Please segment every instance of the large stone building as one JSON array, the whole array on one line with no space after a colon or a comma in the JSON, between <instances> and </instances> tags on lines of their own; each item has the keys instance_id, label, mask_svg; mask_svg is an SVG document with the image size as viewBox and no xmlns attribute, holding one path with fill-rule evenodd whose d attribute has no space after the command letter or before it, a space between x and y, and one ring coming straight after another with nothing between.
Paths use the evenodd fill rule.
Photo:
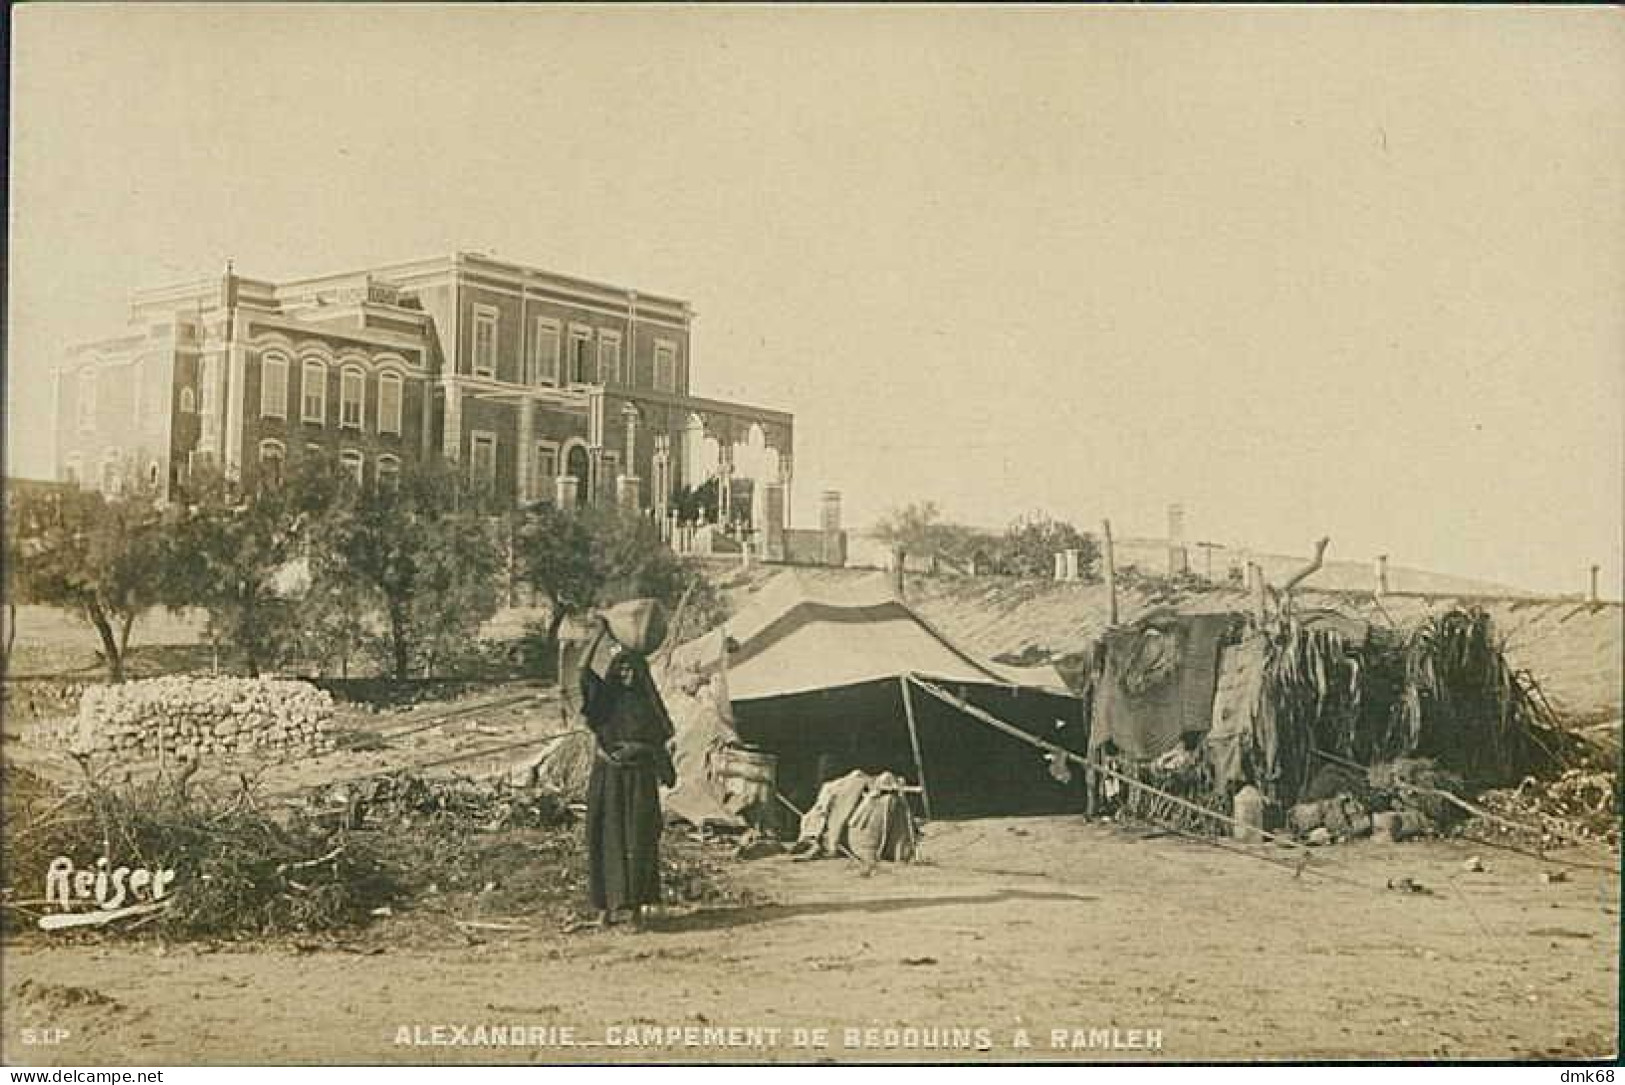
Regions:
<instances>
[{"instance_id":1,"label":"large stone building","mask_svg":"<svg viewBox=\"0 0 1625 1085\"><path fill-rule=\"evenodd\" d=\"M55 373L58 478L108 490L138 481L166 493L206 461L249 483L307 455L331 455L368 486L420 458L443 457L513 502L615 500L665 516L676 488L715 480L722 506L750 492L759 518L787 510L794 422L788 413L692 396L691 307L685 301L592 282L468 253L275 284L234 274L134 294L128 334L75 348Z\"/></svg>"}]
</instances>

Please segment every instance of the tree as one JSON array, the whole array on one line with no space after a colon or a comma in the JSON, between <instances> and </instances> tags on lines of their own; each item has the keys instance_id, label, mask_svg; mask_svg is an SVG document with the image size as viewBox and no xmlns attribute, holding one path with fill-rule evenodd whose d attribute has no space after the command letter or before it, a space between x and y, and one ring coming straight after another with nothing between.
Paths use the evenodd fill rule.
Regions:
<instances>
[{"instance_id":1,"label":"tree","mask_svg":"<svg viewBox=\"0 0 1625 1085\"><path fill-rule=\"evenodd\" d=\"M1041 511L1032 513L1013 522L999 541L993 557L1000 572L1010 575L1033 577L1049 576L1052 572L1055 552L1071 549L1079 550L1079 573L1086 579L1093 579L1098 559L1098 547L1092 535L1081 532L1071 523L1053 518Z\"/></svg>"},{"instance_id":2,"label":"tree","mask_svg":"<svg viewBox=\"0 0 1625 1085\"><path fill-rule=\"evenodd\" d=\"M625 598L652 597L674 604L699 575L661 542L657 528L646 518L616 507L555 508L547 506L530 513L518 533L518 556L524 578L549 601L550 613L546 645L555 647L564 620Z\"/></svg>"},{"instance_id":3,"label":"tree","mask_svg":"<svg viewBox=\"0 0 1625 1085\"><path fill-rule=\"evenodd\" d=\"M18 494L8 517L7 533L16 533L8 551L8 566L14 556L19 579L9 587L37 602L67 610L83 618L97 632L109 677L122 682L131 631L141 613L168 600L164 561L166 553L158 508L149 496L140 493L111 497L74 488Z\"/></svg>"},{"instance_id":4,"label":"tree","mask_svg":"<svg viewBox=\"0 0 1625 1085\"><path fill-rule=\"evenodd\" d=\"M461 478L450 469L432 465L403 472L394 485L349 491L325 520L311 547L313 579L324 585L347 579L371 597L382 612L390 671L398 679L406 679L415 668L431 670L436 659L473 640L481 624L497 611L499 563L493 521L479 513Z\"/></svg>"},{"instance_id":5,"label":"tree","mask_svg":"<svg viewBox=\"0 0 1625 1085\"><path fill-rule=\"evenodd\" d=\"M336 663L339 676L348 677L352 660L375 644L379 617L370 591L345 578L325 576L313 578L298 600L299 621L294 640L294 652L298 659L314 663L319 674L329 673L328 668Z\"/></svg>"},{"instance_id":6,"label":"tree","mask_svg":"<svg viewBox=\"0 0 1625 1085\"><path fill-rule=\"evenodd\" d=\"M875 534L884 541L909 553L924 557L940 557L962 565L969 564L974 559L981 565L997 547L999 538L984 529L943 521L935 503L928 501L891 510L876 526Z\"/></svg>"},{"instance_id":7,"label":"tree","mask_svg":"<svg viewBox=\"0 0 1625 1085\"><path fill-rule=\"evenodd\" d=\"M940 511L934 502L926 501L892 509L875 526L874 535L894 548L902 548L905 552L924 556L939 553L945 526L941 521Z\"/></svg>"},{"instance_id":8,"label":"tree","mask_svg":"<svg viewBox=\"0 0 1625 1085\"><path fill-rule=\"evenodd\" d=\"M307 458L285 478L250 491L217 474L194 476L170 517L168 539L175 557L166 564L174 581L173 593L208 611L210 638L231 644L241 652L248 673L257 676L263 667L276 663L292 643L300 616L292 598L300 590L300 565L307 542L337 498L346 476L324 460Z\"/></svg>"},{"instance_id":9,"label":"tree","mask_svg":"<svg viewBox=\"0 0 1625 1085\"><path fill-rule=\"evenodd\" d=\"M5 618L3 653L0 657L8 668L14 656L19 604L30 601L23 571L27 548L21 533L17 529L17 502L8 498L7 514L4 535L4 554L0 559L4 580L3 587Z\"/></svg>"}]
</instances>

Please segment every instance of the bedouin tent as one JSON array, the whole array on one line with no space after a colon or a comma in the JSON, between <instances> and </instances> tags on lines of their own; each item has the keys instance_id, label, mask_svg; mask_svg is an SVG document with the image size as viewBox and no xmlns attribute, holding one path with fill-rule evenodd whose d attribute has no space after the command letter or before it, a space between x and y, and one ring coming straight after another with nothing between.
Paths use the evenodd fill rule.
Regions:
<instances>
[{"instance_id":1,"label":"bedouin tent","mask_svg":"<svg viewBox=\"0 0 1625 1085\"><path fill-rule=\"evenodd\" d=\"M915 675L1050 742L1082 754L1089 750L1085 704L1070 692L1052 668L1009 668L978 660L949 641L894 594L884 574L851 583L786 570L722 629L682 650L715 659L724 674L734 730L742 741L778 756L778 790L802 809L812 802L822 781L856 768L871 772L889 770L921 787L920 804L928 818L1082 810L1085 791L1076 770L1052 766L1031 747L986 726L940 698L926 694L908 679Z\"/></svg>"}]
</instances>

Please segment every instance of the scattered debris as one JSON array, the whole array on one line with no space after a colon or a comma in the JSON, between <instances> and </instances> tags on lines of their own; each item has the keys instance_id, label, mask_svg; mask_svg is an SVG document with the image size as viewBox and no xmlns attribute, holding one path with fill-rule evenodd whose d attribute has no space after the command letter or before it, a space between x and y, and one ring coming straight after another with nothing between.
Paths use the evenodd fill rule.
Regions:
<instances>
[{"instance_id":1,"label":"scattered debris","mask_svg":"<svg viewBox=\"0 0 1625 1085\"><path fill-rule=\"evenodd\" d=\"M422 827L429 824L453 825L468 832L493 832L515 828L543 828L570 824L574 820L568 806L557 794L537 783L515 785L504 779L478 780L463 776L427 777L404 770L395 773L332 786L313 792L306 801L306 809L320 819L349 829Z\"/></svg>"},{"instance_id":2,"label":"scattered debris","mask_svg":"<svg viewBox=\"0 0 1625 1085\"><path fill-rule=\"evenodd\" d=\"M456 920L455 925L464 929L480 931L515 932L524 932L532 929L529 925L508 921L478 920Z\"/></svg>"},{"instance_id":3,"label":"scattered debris","mask_svg":"<svg viewBox=\"0 0 1625 1085\"><path fill-rule=\"evenodd\" d=\"M1403 818L1395 811L1382 811L1372 815L1372 831L1374 839L1384 842L1394 842L1403 838Z\"/></svg>"},{"instance_id":4,"label":"scattered debris","mask_svg":"<svg viewBox=\"0 0 1625 1085\"><path fill-rule=\"evenodd\" d=\"M783 844L771 835L758 833L753 830L746 833L744 838L734 852L734 858L742 860L752 860L785 854L787 850Z\"/></svg>"},{"instance_id":5,"label":"scattered debris","mask_svg":"<svg viewBox=\"0 0 1625 1085\"><path fill-rule=\"evenodd\" d=\"M1614 768L1571 767L1552 780L1544 781L1528 776L1516 787L1485 792L1479 798L1479 804L1492 814L1529 827L1520 833L1506 825L1490 823L1482 827L1487 832L1538 839L1544 837L1570 842L1595 841L1617 851L1620 844L1619 776Z\"/></svg>"},{"instance_id":6,"label":"scattered debris","mask_svg":"<svg viewBox=\"0 0 1625 1085\"><path fill-rule=\"evenodd\" d=\"M123 1005L116 999L93 988L59 984L33 979L24 979L13 988L8 999L14 1007L27 1007L36 1012L60 1013L76 1009L92 1009L115 1010L122 1009Z\"/></svg>"},{"instance_id":7,"label":"scattered debris","mask_svg":"<svg viewBox=\"0 0 1625 1085\"><path fill-rule=\"evenodd\" d=\"M1482 873L1486 869L1481 859L1477 856L1471 856L1464 861L1462 865L1465 871L1475 873Z\"/></svg>"},{"instance_id":8,"label":"scattered debris","mask_svg":"<svg viewBox=\"0 0 1625 1085\"><path fill-rule=\"evenodd\" d=\"M1388 889L1400 892L1422 895L1433 895L1433 891L1410 877L1402 877L1397 879L1389 879L1387 883Z\"/></svg>"}]
</instances>

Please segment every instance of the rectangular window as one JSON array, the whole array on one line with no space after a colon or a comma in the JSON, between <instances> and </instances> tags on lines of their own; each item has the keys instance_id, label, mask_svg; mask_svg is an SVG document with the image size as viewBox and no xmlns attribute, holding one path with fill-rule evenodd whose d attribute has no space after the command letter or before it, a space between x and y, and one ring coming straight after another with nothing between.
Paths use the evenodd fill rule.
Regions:
<instances>
[{"instance_id":1,"label":"rectangular window","mask_svg":"<svg viewBox=\"0 0 1625 1085\"><path fill-rule=\"evenodd\" d=\"M280 357L266 357L261 362L261 417L286 418L288 373L286 360Z\"/></svg>"},{"instance_id":2,"label":"rectangular window","mask_svg":"<svg viewBox=\"0 0 1625 1085\"><path fill-rule=\"evenodd\" d=\"M318 424L325 425L326 419L325 409L327 385L327 367L319 361L305 361L302 370L302 405L301 416L303 421Z\"/></svg>"},{"instance_id":3,"label":"rectangular window","mask_svg":"<svg viewBox=\"0 0 1625 1085\"><path fill-rule=\"evenodd\" d=\"M473 354L473 373L477 376L492 377L496 372L499 312L495 307L476 305L474 309Z\"/></svg>"},{"instance_id":4,"label":"rectangular window","mask_svg":"<svg viewBox=\"0 0 1625 1085\"><path fill-rule=\"evenodd\" d=\"M471 480L478 485L494 485L496 470L496 436L492 433L484 431L476 431L471 436L471 451L470 462Z\"/></svg>"},{"instance_id":5,"label":"rectangular window","mask_svg":"<svg viewBox=\"0 0 1625 1085\"><path fill-rule=\"evenodd\" d=\"M677 389L676 374L677 370L676 345L669 341L658 341L655 346L654 375L655 386L657 390L674 393Z\"/></svg>"},{"instance_id":6,"label":"rectangular window","mask_svg":"<svg viewBox=\"0 0 1625 1085\"><path fill-rule=\"evenodd\" d=\"M380 375L378 390L378 433L383 434L399 435L402 431L403 395L403 380L398 374L386 372Z\"/></svg>"},{"instance_id":7,"label":"rectangular window","mask_svg":"<svg viewBox=\"0 0 1625 1085\"><path fill-rule=\"evenodd\" d=\"M534 452L531 475L531 500L542 500L553 492L557 470L557 446L552 442L538 442L534 447Z\"/></svg>"},{"instance_id":8,"label":"rectangular window","mask_svg":"<svg viewBox=\"0 0 1625 1085\"><path fill-rule=\"evenodd\" d=\"M146 364L144 359L133 362L131 367L133 399L132 414L137 429L144 427L146 401Z\"/></svg>"},{"instance_id":9,"label":"rectangular window","mask_svg":"<svg viewBox=\"0 0 1625 1085\"><path fill-rule=\"evenodd\" d=\"M199 407L201 440L206 444L212 443L218 427L219 395L219 374L220 362L218 358L212 357L202 359L199 396L200 400Z\"/></svg>"},{"instance_id":10,"label":"rectangular window","mask_svg":"<svg viewBox=\"0 0 1625 1085\"><path fill-rule=\"evenodd\" d=\"M598 359L599 382L605 384L624 384L621 370L621 341L618 333L600 332Z\"/></svg>"},{"instance_id":11,"label":"rectangular window","mask_svg":"<svg viewBox=\"0 0 1625 1085\"><path fill-rule=\"evenodd\" d=\"M558 373L560 349L560 331L558 322L544 317L539 317L534 320L527 370L523 383L533 386L541 384L553 385L558 383Z\"/></svg>"},{"instance_id":12,"label":"rectangular window","mask_svg":"<svg viewBox=\"0 0 1625 1085\"><path fill-rule=\"evenodd\" d=\"M580 384L592 383L595 377L591 355L591 330L583 327L571 327L571 343L569 363L569 377L571 383Z\"/></svg>"},{"instance_id":13,"label":"rectangular window","mask_svg":"<svg viewBox=\"0 0 1625 1085\"><path fill-rule=\"evenodd\" d=\"M97 373L93 368L80 371L78 382L78 428L86 432L93 430L95 425L97 386Z\"/></svg>"},{"instance_id":14,"label":"rectangular window","mask_svg":"<svg viewBox=\"0 0 1625 1085\"><path fill-rule=\"evenodd\" d=\"M340 427L359 429L363 427L363 419L365 384L365 375L360 369L345 369L341 375L341 410Z\"/></svg>"}]
</instances>

